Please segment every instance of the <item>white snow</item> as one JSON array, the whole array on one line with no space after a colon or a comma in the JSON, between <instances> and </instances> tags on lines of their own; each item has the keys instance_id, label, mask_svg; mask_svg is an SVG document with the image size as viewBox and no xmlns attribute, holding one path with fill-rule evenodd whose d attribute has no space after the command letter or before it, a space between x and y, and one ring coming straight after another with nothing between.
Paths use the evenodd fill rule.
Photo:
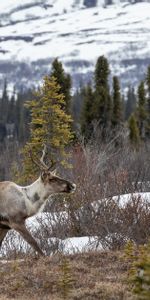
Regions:
<instances>
[{"instance_id":1,"label":"white snow","mask_svg":"<svg viewBox=\"0 0 150 300\"><path fill-rule=\"evenodd\" d=\"M83 237L75 237L66 239L62 241L63 253L65 254L69 254L80 253L90 251L99 250L103 250L103 248L101 244L99 243L98 238L99 237L93 237L85 236Z\"/></svg>"},{"instance_id":2,"label":"white snow","mask_svg":"<svg viewBox=\"0 0 150 300\"><path fill-rule=\"evenodd\" d=\"M150 204L150 192L145 193L143 192L141 193L132 193L120 195L118 195L108 198L101 200L95 201L92 203L92 207L97 211L101 202L102 201L109 202L110 200L115 202L114 203L120 208L125 208L129 203L133 203L133 201L139 199L143 206L149 204Z\"/></svg>"},{"instance_id":3,"label":"white snow","mask_svg":"<svg viewBox=\"0 0 150 300\"><path fill-rule=\"evenodd\" d=\"M114 196L113 199L119 206L121 208L125 207L129 202L133 201L133 199L140 199L141 202L142 200L143 205L149 203L150 205L150 192L146 192L148 193L138 193L126 194L118 196Z\"/></svg>"}]
</instances>

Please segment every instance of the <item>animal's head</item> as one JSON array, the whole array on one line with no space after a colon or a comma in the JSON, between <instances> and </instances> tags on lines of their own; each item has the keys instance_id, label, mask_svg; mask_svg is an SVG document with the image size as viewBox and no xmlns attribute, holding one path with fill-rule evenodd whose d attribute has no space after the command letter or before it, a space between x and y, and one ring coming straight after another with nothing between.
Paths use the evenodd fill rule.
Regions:
<instances>
[{"instance_id":1,"label":"animal's head","mask_svg":"<svg viewBox=\"0 0 150 300\"><path fill-rule=\"evenodd\" d=\"M75 191L76 187L76 185L67 180L60 177L56 175L55 171L45 170L41 172L41 178L44 184L49 190L50 192L55 193L71 193Z\"/></svg>"},{"instance_id":2,"label":"animal's head","mask_svg":"<svg viewBox=\"0 0 150 300\"><path fill-rule=\"evenodd\" d=\"M32 159L40 169L41 173L41 179L45 187L49 193L73 193L76 189L76 185L73 183L56 175L56 170L52 171L53 166L51 163L51 166L47 166L45 162L44 163L44 158L46 154L46 146L44 146L42 156L39 162L33 160L32 155L31 156Z\"/></svg>"}]
</instances>

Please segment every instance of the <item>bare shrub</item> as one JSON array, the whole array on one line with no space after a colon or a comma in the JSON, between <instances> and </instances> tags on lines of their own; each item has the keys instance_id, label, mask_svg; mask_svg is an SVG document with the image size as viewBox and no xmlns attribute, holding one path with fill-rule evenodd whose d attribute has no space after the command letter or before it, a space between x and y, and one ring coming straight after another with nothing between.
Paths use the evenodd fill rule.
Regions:
<instances>
[{"instance_id":1,"label":"bare shrub","mask_svg":"<svg viewBox=\"0 0 150 300\"><path fill-rule=\"evenodd\" d=\"M73 181L76 182L78 188L72 199L68 204L68 220L67 227L70 226L70 235L80 236L89 235L89 236L96 235L105 248L109 248L114 249L123 247L126 242L130 239L139 244L147 241L150 234L150 222L149 203L143 200L138 193L150 191L150 184L149 180L150 176L149 144L142 146L137 153L125 140L121 146L116 148L114 140L102 145L97 140L93 140L84 146L84 143L77 145L72 154L72 160L73 166L72 173ZM119 195L131 193L128 203L122 207L119 204ZM113 198L114 194L118 196L118 201Z\"/></svg>"},{"instance_id":2,"label":"bare shrub","mask_svg":"<svg viewBox=\"0 0 150 300\"><path fill-rule=\"evenodd\" d=\"M59 199L61 203L65 204L64 207L55 205L53 207L53 213L50 217L47 228L44 229L46 233L46 239L49 237L56 237L60 239L64 239L68 237L77 236L97 236L97 240L104 248L115 249L122 248L129 239L139 244L145 243L150 235L150 214L148 201L142 199L142 195L138 194L141 192L149 191L150 165L149 154L149 145L141 147L138 152L135 152L126 141L121 146L116 148L114 140L106 144L100 145L98 141L93 140L84 146L84 142L75 146L72 151L72 162L73 168L68 173L68 177L77 184L77 190L75 194L68 198L64 199ZM131 193L127 201L122 205L119 195ZM118 196L114 200L114 195ZM63 209L63 213L59 212ZM44 233L41 234L44 238Z\"/></svg>"}]
</instances>

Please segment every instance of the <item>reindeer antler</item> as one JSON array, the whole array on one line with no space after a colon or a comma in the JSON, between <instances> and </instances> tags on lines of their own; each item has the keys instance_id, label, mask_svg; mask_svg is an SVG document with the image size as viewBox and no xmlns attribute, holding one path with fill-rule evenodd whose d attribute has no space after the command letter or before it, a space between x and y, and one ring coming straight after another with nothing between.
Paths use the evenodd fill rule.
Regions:
<instances>
[{"instance_id":1,"label":"reindeer antler","mask_svg":"<svg viewBox=\"0 0 150 300\"><path fill-rule=\"evenodd\" d=\"M45 164L44 159L46 155L47 147L45 143L44 146L44 147L42 151L42 155L40 159L40 161L43 167L48 170L50 168Z\"/></svg>"},{"instance_id":2,"label":"reindeer antler","mask_svg":"<svg viewBox=\"0 0 150 300\"><path fill-rule=\"evenodd\" d=\"M41 169L48 170L49 170L54 167L55 163L54 161L51 161L51 165L49 166L48 167L44 161L44 157L45 158L47 151L47 147L45 143L44 146L44 147L42 151L42 155L40 159L40 162L39 162L33 158L32 154L32 150L29 151L29 154L32 161L34 163L40 168L41 171Z\"/></svg>"},{"instance_id":3,"label":"reindeer antler","mask_svg":"<svg viewBox=\"0 0 150 300\"><path fill-rule=\"evenodd\" d=\"M41 162L43 166L49 170L53 168L54 168L54 167L56 164L57 163L52 160L51 161L51 165L49 166L46 165L44 161L44 159L46 155L47 151L47 147L45 143L44 145L44 149L42 151L42 156L40 160L40 162Z\"/></svg>"},{"instance_id":4,"label":"reindeer antler","mask_svg":"<svg viewBox=\"0 0 150 300\"><path fill-rule=\"evenodd\" d=\"M41 166L42 168L43 170L43 165L40 164L42 163L40 163L35 159L34 159L32 154L32 150L30 148L29 153L29 155L33 163L38 166L41 171ZM44 167L44 169L45 169L45 168Z\"/></svg>"}]
</instances>

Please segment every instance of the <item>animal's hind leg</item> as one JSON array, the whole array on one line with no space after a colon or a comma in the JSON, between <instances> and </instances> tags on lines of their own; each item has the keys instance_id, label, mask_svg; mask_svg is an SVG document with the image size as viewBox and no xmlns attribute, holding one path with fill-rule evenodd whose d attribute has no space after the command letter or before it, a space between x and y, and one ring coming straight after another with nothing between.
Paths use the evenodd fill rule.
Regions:
<instances>
[{"instance_id":1,"label":"animal's hind leg","mask_svg":"<svg viewBox=\"0 0 150 300\"><path fill-rule=\"evenodd\" d=\"M11 228L0 228L0 248L1 248L2 243L7 233L10 229Z\"/></svg>"}]
</instances>

